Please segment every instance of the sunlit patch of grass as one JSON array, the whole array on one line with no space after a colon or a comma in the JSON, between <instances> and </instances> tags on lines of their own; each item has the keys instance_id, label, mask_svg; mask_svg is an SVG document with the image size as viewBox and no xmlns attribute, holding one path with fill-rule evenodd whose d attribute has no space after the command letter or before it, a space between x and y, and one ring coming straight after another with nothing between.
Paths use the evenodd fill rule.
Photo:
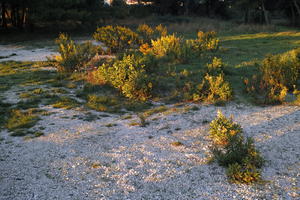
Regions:
<instances>
[{"instance_id":1,"label":"sunlit patch of grass","mask_svg":"<svg viewBox=\"0 0 300 200\"><path fill-rule=\"evenodd\" d=\"M142 114L146 117L148 117L155 114L164 112L168 110L168 107L166 106L158 106L160 107L155 107L147 110Z\"/></svg>"},{"instance_id":2,"label":"sunlit patch of grass","mask_svg":"<svg viewBox=\"0 0 300 200\"><path fill-rule=\"evenodd\" d=\"M81 106L79 105L81 104L74 99L66 96L63 97L59 97L59 99L53 104L51 105L55 108L71 109Z\"/></svg>"},{"instance_id":3,"label":"sunlit patch of grass","mask_svg":"<svg viewBox=\"0 0 300 200\"><path fill-rule=\"evenodd\" d=\"M40 118L38 116L32 109L30 109L25 111L17 110L12 110L6 124L6 128L10 131L14 133L11 134L14 136L22 136L27 134L28 133L26 129L28 129L34 126Z\"/></svg>"}]
</instances>

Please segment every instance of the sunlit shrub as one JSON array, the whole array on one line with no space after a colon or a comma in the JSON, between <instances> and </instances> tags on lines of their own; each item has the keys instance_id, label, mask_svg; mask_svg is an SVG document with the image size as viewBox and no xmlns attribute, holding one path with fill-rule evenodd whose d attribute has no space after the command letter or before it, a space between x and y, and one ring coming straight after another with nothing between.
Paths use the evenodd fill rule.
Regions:
<instances>
[{"instance_id":1,"label":"sunlit shrub","mask_svg":"<svg viewBox=\"0 0 300 200\"><path fill-rule=\"evenodd\" d=\"M148 25L146 24L142 24L138 27L137 31L139 35L142 39L142 43L146 43L151 41L151 39L153 39L155 31Z\"/></svg>"},{"instance_id":2,"label":"sunlit shrub","mask_svg":"<svg viewBox=\"0 0 300 200\"><path fill-rule=\"evenodd\" d=\"M129 98L141 100L146 100L151 96L152 84L148 75L146 71L146 66L147 60L134 55L125 56L121 60L117 60L111 64L104 64L97 69L94 73L95 75L103 84L108 83L121 91L123 95Z\"/></svg>"},{"instance_id":3,"label":"sunlit shrub","mask_svg":"<svg viewBox=\"0 0 300 200\"><path fill-rule=\"evenodd\" d=\"M69 36L65 34L60 34L58 38L56 40L56 44L58 45L59 49L58 48L59 55L55 57L55 66L57 67L58 71L65 72L74 72L75 70L79 71L84 69L87 63L96 55L97 51L97 49L89 42L81 44L75 44L73 40L71 40Z\"/></svg>"},{"instance_id":4,"label":"sunlit shrub","mask_svg":"<svg viewBox=\"0 0 300 200\"><path fill-rule=\"evenodd\" d=\"M299 78L300 60L300 49L294 49L296 50L289 51L285 53L271 56L267 56L263 61L261 65L259 74L255 75L250 79L245 79L244 82L246 86L246 91L256 98L257 103L270 104L281 103L285 101L285 98L289 90L295 89L294 85L296 85Z\"/></svg>"},{"instance_id":5,"label":"sunlit shrub","mask_svg":"<svg viewBox=\"0 0 300 200\"><path fill-rule=\"evenodd\" d=\"M205 32L199 31L197 35L198 36L197 39L193 40L188 40L188 42L193 48L195 52L201 53L205 51L213 51L218 50L219 46L219 40L216 36L216 32L213 31L209 32Z\"/></svg>"},{"instance_id":6,"label":"sunlit shrub","mask_svg":"<svg viewBox=\"0 0 300 200\"><path fill-rule=\"evenodd\" d=\"M227 167L226 173L230 181L234 183L244 183L248 184L256 182L261 180L260 172L258 169L262 167L265 162L260 153L255 147L254 142L252 138L244 138L242 129L240 125L234 123L232 119L227 119L219 110L217 118L210 123L210 135L214 141L213 145L211 149L213 156L213 160L215 160L222 166Z\"/></svg>"},{"instance_id":7,"label":"sunlit shrub","mask_svg":"<svg viewBox=\"0 0 300 200\"><path fill-rule=\"evenodd\" d=\"M158 34L160 37L165 36L167 36L168 32L167 27L166 27L161 24L157 26L156 26L155 30Z\"/></svg>"},{"instance_id":8,"label":"sunlit shrub","mask_svg":"<svg viewBox=\"0 0 300 200\"><path fill-rule=\"evenodd\" d=\"M223 63L221 58L214 57L212 61L212 63L207 64L207 70L206 70L208 74L213 75L217 75L223 73L224 68L225 64Z\"/></svg>"},{"instance_id":9,"label":"sunlit shrub","mask_svg":"<svg viewBox=\"0 0 300 200\"><path fill-rule=\"evenodd\" d=\"M242 133L242 129L240 125L234 122L232 118L229 119L225 117L222 113L223 112L218 111L217 118L215 119L210 123L210 127L209 132L210 136L213 140L215 144L221 145L225 145L228 144L229 140L229 137L235 135L240 134Z\"/></svg>"},{"instance_id":10,"label":"sunlit shrub","mask_svg":"<svg viewBox=\"0 0 300 200\"><path fill-rule=\"evenodd\" d=\"M99 27L94 34L94 39L103 43L106 47L110 49L111 52L116 52L123 51L138 44L138 34L134 32L130 29L125 27L119 26L107 26L103 27Z\"/></svg>"},{"instance_id":11,"label":"sunlit shrub","mask_svg":"<svg viewBox=\"0 0 300 200\"><path fill-rule=\"evenodd\" d=\"M224 102L229 101L232 97L232 90L229 83L224 79L224 75L220 74L216 76L212 76L208 74L207 73L202 82L202 83L197 86L196 92L193 96L193 100L196 101L200 100L205 101L212 103Z\"/></svg>"}]
</instances>

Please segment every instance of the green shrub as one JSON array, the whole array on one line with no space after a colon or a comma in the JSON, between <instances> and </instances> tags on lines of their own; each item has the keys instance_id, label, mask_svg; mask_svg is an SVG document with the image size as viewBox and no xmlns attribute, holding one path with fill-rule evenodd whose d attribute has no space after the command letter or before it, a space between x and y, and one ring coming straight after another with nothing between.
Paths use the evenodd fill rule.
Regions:
<instances>
[{"instance_id":1,"label":"green shrub","mask_svg":"<svg viewBox=\"0 0 300 200\"><path fill-rule=\"evenodd\" d=\"M295 89L295 85L297 85L297 80L299 79L300 59L300 49L295 49L282 54L267 56L263 61L260 67L260 73L253 76L250 80L245 78L244 82L246 86L246 91L251 94L255 98L258 103L269 104L281 103L285 101L285 98L289 90Z\"/></svg>"},{"instance_id":2,"label":"green shrub","mask_svg":"<svg viewBox=\"0 0 300 200\"><path fill-rule=\"evenodd\" d=\"M138 27L137 31L139 35L142 39L142 43L147 43L151 41L151 39L153 39L155 31L148 25L146 24L142 24Z\"/></svg>"},{"instance_id":3,"label":"green shrub","mask_svg":"<svg viewBox=\"0 0 300 200\"><path fill-rule=\"evenodd\" d=\"M219 110L217 118L210 123L210 128L209 133L214 142L214 144L211 150L213 154L213 160L215 160L222 166L226 167L227 169L226 173L230 181L234 183L244 183L248 184L256 182L261 180L259 168L263 167L264 160L261 156L259 151L255 147L254 142L252 138L244 138L242 129L240 125L234 123L232 119L227 119Z\"/></svg>"},{"instance_id":4,"label":"green shrub","mask_svg":"<svg viewBox=\"0 0 300 200\"><path fill-rule=\"evenodd\" d=\"M221 113L223 112L218 111L217 118L213 120L210 124L210 131L209 129L210 137L213 139L214 143L223 145L228 144L229 136L237 135L242 133L242 129L241 126L236 123L233 122L232 118L228 119Z\"/></svg>"},{"instance_id":5,"label":"green shrub","mask_svg":"<svg viewBox=\"0 0 300 200\"><path fill-rule=\"evenodd\" d=\"M207 68L206 70L208 74L216 76L216 75L224 73L224 68L225 64L223 63L221 58L214 57L212 61L212 63L208 64L207 63Z\"/></svg>"},{"instance_id":6,"label":"green shrub","mask_svg":"<svg viewBox=\"0 0 300 200\"><path fill-rule=\"evenodd\" d=\"M88 42L81 44L76 44L72 41L68 35L64 34L60 34L58 38L57 40L56 38L56 43L59 47L58 51L60 55L55 57L56 65L57 69L61 72L69 72L80 71L84 69L89 61L96 55L97 51L95 47L89 42Z\"/></svg>"},{"instance_id":7,"label":"green shrub","mask_svg":"<svg viewBox=\"0 0 300 200\"><path fill-rule=\"evenodd\" d=\"M121 60L117 60L112 64L104 64L98 68L96 74L103 84L109 83L114 87L120 90L124 96L132 99L143 100L143 101L151 97L152 84L146 70L146 60L144 57L140 57L132 55L125 56Z\"/></svg>"},{"instance_id":8,"label":"green shrub","mask_svg":"<svg viewBox=\"0 0 300 200\"><path fill-rule=\"evenodd\" d=\"M196 90L196 91L193 95L193 101L197 101L201 100L202 101L206 101L212 103L216 103L229 101L232 97L232 90L229 83L224 79L224 75L220 74L216 76L212 76L208 74L207 73L201 84L197 85Z\"/></svg>"},{"instance_id":9,"label":"green shrub","mask_svg":"<svg viewBox=\"0 0 300 200\"><path fill-rule=\"evenodd\" d=\"M266 57L263 61L261 66L260 69L262 73L262 79L266 82L271 85L282 85L288 88L288 89L292 89L295 84L297 83L297 79L299 78L300 63L300 48L298 49L292 50L282 54L274 55L270 55Z\"/></svg>"},{"instance_id":10,"label":"green shrub","mask_svg":"<svg viewBox=\"0 0 300 200\"><path fill-rule=\"evenodd\" d=\"M156 56L160 58L166 56L171 57L175 59L179 57L178 52L180 52L181 44L181 39L177 37L174 35L169 35L167 36L163 36L160 38L156 40L152 40L151 42L152 46L152 50L151 52Z\"/></svg>"},{"instance_id":11,"label":"green shrub","mask_svg":"<svg viewBox=\"0 0 300 200\"><path fill-rule=\"evenodd\" d=\"M229 181L233 183L250 184L252 183L261 181L261 175L257 168L251 165L248 165L244 166L237 163L236 163L229 165L229 166L226 171L227 176L229 179Z\"/></svg>"},{"instance_id":12,"label":"green shrub","mask_svg":"<svg viewBox=\"0 0 300 200\"><path fill-rule=\"evenodd\" d=\"M193 48L193 50L199 53L201 53L205 51L214 51L218 50L219 46L219 40L216 36L216 32L213 31L209 32L205 32L199 31L197 35L198 36L197 39L193 40L189 40L187 41Z\"/></svg>"},{"instance_id":13,"label":"green shrub","mask_svg":"<svg viewBox=\"0 0 300 200\"><path fill-rule=\"evenodd\" d=\"M104 27L99 27L94 34L94 39L103 43L110 51L114 53L116 52L123 51L138 44L138 34L134 32L130 29L125 27L117 26L106 26Z\"/></svg>"}]
</instances>

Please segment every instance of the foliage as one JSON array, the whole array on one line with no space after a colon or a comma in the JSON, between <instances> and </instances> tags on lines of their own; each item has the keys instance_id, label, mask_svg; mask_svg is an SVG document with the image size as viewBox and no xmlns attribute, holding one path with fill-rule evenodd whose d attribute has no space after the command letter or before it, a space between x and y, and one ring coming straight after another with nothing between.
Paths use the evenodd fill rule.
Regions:
<instances>
[{"instance_id":1,"label":"foliage","mask_svg":"<svg viewBox=\"0 0 300 200\"><path fill-rule=\"evenodd\" d=\"M223 112L218 111L217 118L213 120L210 124L210 131L209 129L210 136L213 140L215 144L218 144L223 145L228 144L229 136L237 135L242 133L242 129L240 125L236 123L234 123L232 118L228 119L221 113Z\"/></svg>"},{"instance_id":2,"label":"foliage","mask_svg":"<svg viewBox=\"0 0 300 200\"><path fill-rule=\"evenodd\" d=\"M193 94L193 101L200 101L198 100L206 101L212 103L218 103L225 102L231 99L232 97L232 90L229 83L228 82L224 80L224 75L220 74L216 76L212 76L208 74L207 73L202 82L202 83L197 85L196 90Z\"/></svg>"},{"instance_id":3,"label":"foliage","mask_svg":"<svg viewBox=\"0 0 300 200\"><path fill-rule=\"evenodd\" d=\"M234 123L232 119L227 119L219 110L217 118L210 123L210 128L209 132L214 142L214 144L211 150L213 154L213 158L222 166L226 167L227 169L226 173L230 181L236 183L244 183L248 184L256 182L261 180L259 168L263 167L264 160L261 156L259 151L255 148L253 138L248 138L244 139L243 131L240 125Z\"/></svg>"},{"instance_id":4,"label":"foliage","mask_svg":"<svg viewBox=\"0 0 300 200\"><path fill-rule=\"evenodd\" d=\"M123 51L138 44L138 34L134 32L130 29L125 27L119 26L106 26L104 27L99 27L94 34L94 39L103 43L110 51L114 53L116 52Z\"/></svg>"},{"instance_id":5,"label":"foliage","mask_svg":"<svg viewBox=\"0 0 300 200\"><path fill-rule=\"evenodd\" d=\"M142 24L138 26L137 32L142 39L142 43L147 43L151 41L152 38L153 40L154 31L149 25L145 24Z\"/></svg>"},{"instance_id":6,"label":"foliage","mask_svg":"<svg viewBox=\"0 0 300 200\"><path fill-rule=\"evenodd\" d=\"M216 32L212 31L208 32L205 32L199 31L197 35L197 39L193 40L188 40L188 43L192 46L193 50L199 53L201 53L207 51L215 51L219 49L219 40L216 36Z\"/></svg>"},{"instance_id":7,"label":"foliage","mask_svg":"<svg viewBox=\"0 0 300 200\"><path fill-rule=\"evenodd\" d=\"M87 64L96 54L96 50L90 42L85 43L81 44L76 44L72 41L68 35L64 34L60 34L57 40L56 39L56 44L58 44L59 48L58 50L60 55L55 57L55 61L57 62L56 66L59 72L68 72L81 71L85 68Z\"/></svg>"},{"instance_id":8,"label":"foliage","mask_svg":"<svg viewBox=\"0 0 300 200\"><path fill-rule=\"evenodd\" d=\"M214 57L212 61L212 63L208 64L207 65L207 70L206 70L208 74L213 75L217 75L223 73L225 64L223 63L221 58Z\"/></svg>"},{"instance_id":9,"label":"foliage","mask_svg":"<svg viewBox=\"0 0 300 200\"><path fill-rule=\"evenodd\" d=\"M229 166L226 171L227 177L228 177L230 182L234 183L249 184L260 181L261 180L261 176L259 170L258 172L257 168L251 165L241 165L237 163L236 163L229 165Z\"/></svg>"},{"instance_id":10,"label":"foliage","mask_svg":"<svg viewBox=\"0 0 300 200\"><path fill-rule=\"evenodd\" d=\"M295 49L282 54L275 55L271 56L267 56L263 61L260 67L260 72L258 75L254 75L251 80L245 78L244 82L246 86L246 91L251 94L256 98L259 103L269 104L280 103L284 102L286 96L289 90L294 89L295 85L297 85L297 80L299 79L300 61L300 49Z\"/></svg>"},{"instance_id":11,"label":"foliage","mask_svg":"<svg viewBox=\"0 0 300 200\"><path fill-rule=\"evenodd\" d=\"M94 73L100 81L102 84L108 83L121 91L123 95L127 97L132 99L143 100L143 101L151 97L152 84L146 70L145 59L134 55L125 55L121 60L117 60L112 64L104 64L97 69L97 72Z\"/></svg>"}]
</instances>

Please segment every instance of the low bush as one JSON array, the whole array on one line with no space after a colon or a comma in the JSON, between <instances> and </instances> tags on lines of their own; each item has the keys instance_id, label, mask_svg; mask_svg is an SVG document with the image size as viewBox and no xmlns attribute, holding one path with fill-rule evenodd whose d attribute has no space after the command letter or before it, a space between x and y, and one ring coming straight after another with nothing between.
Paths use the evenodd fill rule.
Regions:
<instances>
[{"instance_id":1,"label":"low bush","mask_svg":"<svg viewBox=\"0 0 300 200\"><path fill-rule=\"evenodd\" d=\"M101 27L97 28L97 29L93 36L95 40L102 42L112 53L123 51L138 44L139 40L138 39L138 34L134 32L130 29L125 27L119 26L104 26L106 27Z\"/></svg>"},{"instance_id":2,"label":"low bush","mask_svg":"<svg viewBox=\"0 0 300 200\"><path fill-rule=\"evenodd\" d=\"M236 123L234 123L232 118L228 119L221 113L223 112L218 111L217 118L213 120L210 124L210 131L209 129L210 136L213 140L215 144L222 145L228 144L229 136L237 135L242 133L242 129L240 125Z\"/></svg>"},{"instance_id":3,"label":"low bush","mask_svg":"<svg viewBox=\"0 0 300 200\"><path fill-rule=\"evenodd\" d=\"M228 177L231 182L236 183L244 183L248 184L256 182L261 180L260 172L258 169L262 167L264 163L264 160L261 156L259 151L255 147L254 142L252 138L244 138L242 129L240 125L234 123L232 119L227 119L219 110L217 118L210 123L210 128L209 132L214 144L211 150L213 154L213 159L217 161L220 165L227 168L226 172Z\"/></svg>"},{"instance_id":4,"label":"low bush","mask_svg":"<svg viewBox=\"0 0 300 200\"><path fill-rule=\"evenodd\" d=\"M88 42L81 44L76 44L72 41L68 35L64 34L60 34L58 38L57 40L56 38L56 43L59 47L58 51L60 55L55 57L55 65L60 72L67 72L82 71L86 66L89 61L96 55L97 51L97 49L89 42Z\"/></svg>"},{"instance_id":5,"label":"low bush","mask_svg":"<svg viewBox=\"0 0 300 200\"><path fill-rule=\"evenodd\" d=\"M205 101L211 103L220 103L228 101L232 98L232 90L229 83L224 79L224 75L220 74L216 76L212 76L208 74L207 73L201 84L197 85L196 90L193 94L193 101Z\"/></svg>"},{"instance_id":6,"label":"low bush","mask_svg":"<svg viewBox=\"0 0 300 200\"><path fill-rule=\"evenodd\" d=\"M117 60L113 63L109 64L104 64L97 69L94 73L95 75L95 79L99 80L100 83L105 84L110 84L121 91L123 95L127 97L132 99L143 100L143 101L151 97L152 83L146 69L146 62L145 58L133 55L125 55L121 60Z\"/></svg>"},{"instance_id":7,"label":"low bush","mask_svg":"<svg viewBox=\"0 0 300 200\"><path fill-rule=\"evenodd\" d=\"M260 73L253 76L250 80L245 78L244 82L246 86L246 91L251 94L255 98L258 103L269 104L281 103L285 101L285 98L289 90L295 89L295 85L297 85L297 80L299 79L300 61L300 49L295 49L282 54L274 55L270 55L265 58L262 63L260 67Z\"/></svg>"},{"instance_id":8,"label":"low bush","mask_svg":"<svg viewBox=\"0 0 300 200\"><path fill-rule=\"evenodd\" d=\"M188 40L187 42L192 46L193 50L199 53L202 53L206 51L215 51L219 49L219 40L216 36L216 32L213 31L209 32L205 32L199 31L197 35L197 39L193 40Z\"/></svg>"}]
</instances>

